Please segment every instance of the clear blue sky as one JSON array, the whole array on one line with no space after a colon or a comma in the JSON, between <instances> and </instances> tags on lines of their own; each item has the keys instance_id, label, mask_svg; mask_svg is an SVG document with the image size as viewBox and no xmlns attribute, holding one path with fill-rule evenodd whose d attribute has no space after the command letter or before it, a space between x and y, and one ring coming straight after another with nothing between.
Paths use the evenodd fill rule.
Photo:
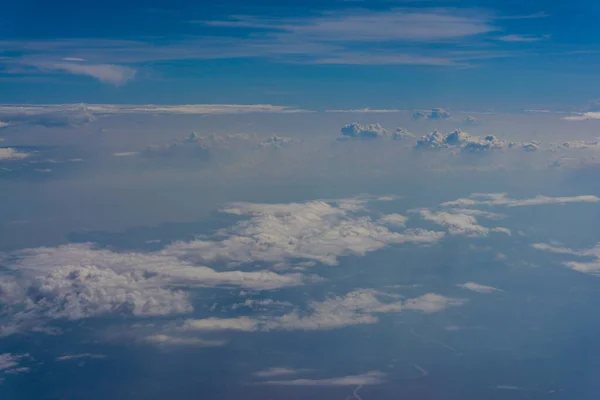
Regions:
<instances>
[{"instance_id":1,"label":"clear blue sky","mask_svg":"<svg viewBox=\"0 0 600 400\"><path fill-rule=\"evenodd\" d=\"M247 0L201 1L110 1L92 2L70 1L53 2L27 0L20 2L3 2L0 24L0 103L52 103L75 102L100 103L263 103L296 105L314 109L341 108L408 108L435 107L515 110L531 108L579 109L600 93L600 46L599 3L589 0L555 1L510 0L386 1L266 1Z\"/></svg>"}]
</instances>

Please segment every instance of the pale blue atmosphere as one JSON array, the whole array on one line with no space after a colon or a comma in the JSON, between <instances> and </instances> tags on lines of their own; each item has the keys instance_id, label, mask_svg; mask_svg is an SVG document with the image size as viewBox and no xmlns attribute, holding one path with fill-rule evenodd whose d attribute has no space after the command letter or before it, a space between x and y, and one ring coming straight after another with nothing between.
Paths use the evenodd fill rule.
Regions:
<instances>
[{"instance_id":1,"label":"pale blue atmosphere","mask_svg":"<svg viewBox=\"0 0 600 400\"><path fill-rule=\"evenodd\" d=\"M370 1L196 1L17 2L1 4L0 28L0 400L116 399L227 400L527 399L596 400L600 397L600 323L595 312L600 299L600 64L600 5L590 1Z\"/></svg>"}]
</instances>

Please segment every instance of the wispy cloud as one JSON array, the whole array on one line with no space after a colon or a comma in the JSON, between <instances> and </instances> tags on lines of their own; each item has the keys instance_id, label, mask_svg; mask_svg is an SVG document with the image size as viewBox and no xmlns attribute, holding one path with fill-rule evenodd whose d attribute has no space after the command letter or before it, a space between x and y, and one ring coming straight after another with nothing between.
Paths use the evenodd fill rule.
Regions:
<instances>
[{"instance_id":1,"label":"wispy cloud","mask_svg":"<svg viewBox=\"0 0 600 400\"><path fill-rule=\"evenodd\" d=\"M371 371L358 375L350 375L346 376L322 379L306 379L284 380L274 380L262 382L262 384L267 385L296 386L357 386L376 385L384 383L386 379L386 374L379 371Z\"/></svg>"},{"instance_id":2,"label":"wispy cloud","mask_svg":"<svg viewBox=\"0 0 600 400\"><path fill-rule=\"evenodd\" d=\"M524 43L531 42L537 42L549 39L551 35L525 35L511 34L509 35L501 36L494 39L505 42L520 42Z\"/></svg>"}]
</instances>

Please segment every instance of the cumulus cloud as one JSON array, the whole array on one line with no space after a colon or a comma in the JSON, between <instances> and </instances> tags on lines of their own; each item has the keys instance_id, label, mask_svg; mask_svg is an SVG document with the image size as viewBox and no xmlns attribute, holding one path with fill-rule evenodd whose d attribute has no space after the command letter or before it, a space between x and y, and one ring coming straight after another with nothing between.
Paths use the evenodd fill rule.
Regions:
<instances>
[{"instance_id":1,"label":"cumulus cloud","mask_svg":"<svg viewBox=\"0 0 600 400\"><path fill-rule=\"evenodd\" d=\"M370 218L357 212L365 211L361 201L354 199L328 201L312 201L305 203L275 204L231 203L223 212L250 217L230 228L220 231L220 240L197 240L190 242L176 242L164 250L176 256L207 262L211 262L220 260L246 263L256 261L280 263L290 259L300 259L319 262L328 265L336 265L340 256L361 255L384 248L388 245L405 243L430 244L437 242L444 236L443 232L437 232L420 229L407 229L400 232L393 232Z\"/></svg>"},{"instance_id":2,"label":"cumulus cloud","mask_svg":"<svg viewBox=\"0 0 600 400\"><path fill-rule=\"evenodd\" d=\"M374 139L383 137L387 136L389 132L379 124L373 124L363 125L356 123L352 123L341 128L342 138L363 139Z\"/></svg>"},{"instance_id":3,"label":"cumulus cloud","mask_svg":"<svg viewBox=\"0 0 600 400\"><path fill-rule=\"evenodd\" d=\"M442 206L451 207L464 207L485 205L486 206L499 206L514 207L531 206L551 204L582 203L590 203L600 201L599 197L593 195L589 195L558 197L552 197L539 195L533 198L519 199L513 199L508 197L506 193L474 193L468 198L462 198L452 201L442 203Z\"/></svg>"},{"instance_id":4,"label":"cumulus cloud","mask_svg":"<svg viewBox=\"0 0 600 400\"><path fill-rule=\"evenodd\" d=\"M467 132L458 129L445 135L435 131L429 134L423 136L416 142L415 149L441 149L446 148L459 149L465 152L475 153L504 148L507 144L493 135L484 136L483 138L469 135Z\"/></svg>"},{"instance_id":5,"label":"cumulus cloud","mask_svg":"<svg viewBox=\"0 0 600 400\"><path fill-rule=\"evenodd\" d=\"M23 152L13 148L0 148L0 161L7 160L18 160L29 157L29 153Z\"/></svg>"},{"instance_id":6,"label":"cumulus cloud","mask_svg":"<svg viewBox=\"0 0 600 400\"><path fill-rule=\"evenodd\" d=\"M0 276L0 299L9 318L0 327L0 335L9 335L38 326L42 323L56 319L68 319L73 320L109 314L120 314L134 316L154 316L184 314L193 310L189 294L190 289L196 287L237 287L267 290L303 284L304 278L300 273L283 275L265 270L246 272L231 270L219 272L207 267L198 265L161 252L149 253L117 253L93 248L91 244L73 244L52 248L27 249L9 254L11 262L3 263L13 274Z\"/></svg>"},{"instance_id":7,"label":"cumulus cloud","mask_svg":"<svg viewBox=\"0 0 600 400\"><path fill-rule=\"evenodd\" d=\"M471 237L486 236L492 231L510 234L509 230L505 228L493 228L491 229L478 224L477 220L474 215L469 215L469 213L449 212L434 212L425 209L420 210L420 214L424 219L446 227L447 225L450 235L462 235ZM482 216L486 216L486 214L481 214Z\"/></svg>"},{"instance_id":8,"label":"cumulus cloud","mask_svg":"<svg viewBox=\"0 0 600 400\"><path fill-rule=\"evenodd\" d=\"M480 284L473 282L467 282L463 284L458 284L456 285L457 287L476 292L481 293L487 294L501 291L501 290L491 286L488 286Z\"/></svg>"},{"instance_id":9,"label":"cumulus cloud","mask_svg":"<svg viewBox=\"0 0 600 400\"><path fill-rule=\"evenodd\" d=\"M309 331L316 330L329 330L342 328L355 325L373 324L378 322L377 314L386 313L397 313L405 311L417 311L425 313L432 313L439 312L449 307L456 307L464 304L466 300L449 298L433 293L428 293L416 298L404 300L400 299L395 295L371 289L359 289L342 296L330 297L322 301L313 301L309 303L307 311L297 309L280 315L271 314L255 317L217 318L193 319L188 320L177 330L186 332L195 331L204 332L230 330L248 332L282 330L280 331L301 330Z\"/></svg>"},{"instance_id":10,"label":"cumulus cloud","mask_svg":"<svg viewBox=\"0 0 600 400\"><path fill-rule=\"evenodd\" d=\"M406 222L408 218L402 215L394 213L395 214L388 214L381 217L380 217L378 221L382 224L387 225L400 227L404 227Z\"/></svg>"},{"instance_id":11,"label":"cumulus cloud","mask_svg":"<svg viewBox=\"0 0 600 400\"><path fill-rule=\"evenodd\" d=\"M92 122L96 119L86 105L82 104L73 104L69 105L4 105L0 106L0 120L4 121L12 125L17 125L21 124L45 126L46 127L69 127L83 125Z\"/></svg>"},{"instance_id":12,"label":"cumulus cloud","mask_svg":"<svg viewBox=\"0 0 600 400\"><path fill-rule=\"evenodd\" d=\"M360 386L375 385L384 383L387 375L379 371L371 371L366 373L358 375L351 375L340 377L321 379L306 379L284 380L274 380L262 382L262 384L269 385L294 386Z\"/></svg>"},{"instance_id":13,"label":"cumulus cloud","mask_svg":"<svg viewBox=\"0 0 600 400\"><path fill-rule=\"evenodd\" d=\"M450 118L451 114L443 108L435 108L430 111L418 111L413 114L413 119L418 120L422 120L426 119L433 120L439 120L446 119Z\"/></svg>"},{"instance_id":14,"label":"cumulus cloud","mask_svg":"<svg viewBox=\"0 0 600 400\"><path fill-rule=\"evenodd\" d=\"M559 254L575 256L581 259L580 260L563 262L562 264L576 271L596 276L600 276L600 242L594 247L590 249L580 250L574 250L567 248L554 246L542 243L536 243L531 246L535 249Z\"/></svg>"}]
</instances>

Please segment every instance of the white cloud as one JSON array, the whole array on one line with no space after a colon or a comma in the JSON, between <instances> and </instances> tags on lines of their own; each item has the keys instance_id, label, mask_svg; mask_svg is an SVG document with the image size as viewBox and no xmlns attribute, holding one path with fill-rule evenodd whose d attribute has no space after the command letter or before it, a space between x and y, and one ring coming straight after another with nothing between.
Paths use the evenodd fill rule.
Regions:
<instances>
[{"instance_id":1,"label":"white cloud","mask_svg":"<svg viewBox=\"0 0 600 400\"><path fill-rule=\"evenodd\" d=\"M103 83L107 83L117 86L121 85L134 78L137 72L136 70L130 67L110 64L86 64L79 62L38 62L31 64L43 71L58 71L65 72L76 75L82 75L92 77Z\"/></svg>"},{"instance_id":2,"label":"white cloud","mask_svg":"<svg viewBox=\"0 0 600 400\"><path fill-rule=\"evenodd\" d=\"M260 383L267 385L296 386L359 386L376 385L384 383L387 375L379 371L371 371L366 373L358 375L351 375L340 377L321 379L306 379L284 380L274 380L262 382Z\"/></svg>"},{"instance_id":3,"label":"white cloud","mask_svg":"<svg viewBox=\"0 0 600 400\"><path fill-rule=\"evenodd\" d=\"M101 354L83 353L79 354L71 354L60 356L55 359L58 361L68 361L72 360L89 359L102 359L106 358L106 356Z\"/></svg>"},{"instance_id":4,"label":"white cloud","mask_svg":"<svg viewBox=\"0 0 600 400\"><path fill-rule=\"evenodd\" d=\"M580 250L578 251L563 247L558 247L542 243L536 243L531 246L538 250L561 254L576 256L582 258L589 260L587 261L571 261L563 262L563 265L576 271L596 276L600 276L600 242L594 247L590 249Z\"/></svg>"},{"instance_id":5,"label":"white cloud","mask_svg":"<svg viewBox=\"0 0 600 400\"><path fill-rule=\"evenodd\" d=\"M491 231L500 232L510 234L509 230L505 228L496 228L490 229L483 226L479 225L475 216L468 214L478 214L469 212L465 213L461 213L457 210L453 210L453 212L433 212L426 209L420 210L420 214L424 219L440 225L447 226L451 235L463 235L472 237L485 236ZM483 217L488 215L482 214Z\"/></svg>"},{"instance_id":6,"label":"white cloud","mask_svg":"<svg viewBox=\"0 0 600 400\"><path fill-rule=\"evenodd\" d=\"M112 155L118 157L129 157L134 156L140 153L137 152L117 152L112 154Z\"/></svg>"},{"instance_id":7,"label":"white cloud","mask_svg":"<svg viewBox=\"0 0 600 400\"><path fill-rule=\"evenodd\" d=\"M0 148L0 161L5 160L17 160L25 158L29 156L29 154L24 152L19 151L13 148Z\"/></svg>"},{"instance_id":8,"label":"white cloud","mask_svg":"<svg viewBox=\"0 0 600 400\"><path fill-rule=\"evenodd\" d=\"M589 111L591 112L586 112L584 113L566 116L562 118L562 119L570 121L578 121L593 120L600 119L600 112L596 111Z\"/></svg>"},{"instance_id":9,"label":"white cloud","mask_svg":"<svg viewBox=\"0 0 600 400\"><path fill-rule=\"evenodd\" d=\"M10 126L10 124L6 122L0 121L0 129L5 127ZM0 142L4 140L2 139L0 139Z\"/></svg>"},{"instance_id":10,"label":"white cloud","mask_svg":"<svg viewBox=\"0 0 600 400\"><path fill-rule=\"evenodd\" d=\"M378 219L379 223L386 225L401 227L404 227L406 222L408 218L402 215L394 213L395 214L390 214L384 215Z\"/></svg>"},{"instance_id":11,"label":"white cloud","mask_svg":"<svg viewBox=\"0 0 600 400\"><path fill-rule=\"evenodd\" d=\"M379 124L373 124L363 125L356 123L352 123L341 128L342 138L365 139L372 139L379 138L387 136L389 132Z\"/></svg>"},{"instance_id":12,"label":"white cloud","mask_svg":"<svg viewBox=\"0 0 600 400\"><path fill-rule=\"evenodd\" d=\"M164 334L156 334L144 338L144 341L151 344L162 346L185 346L208 347L219 347L225 345L227 341L221 340L211 340L193 337L180 337L172 336Z\"/></svg>"},{"instance_id":13,"label":"white cloud","mask_svg":"<svg viewBox=\"0 0 600 400\"><path fill-rule=\"evenodd\" d=\"M467 282L463 284L457 284L456 286L461 288L480 293L488 294L491 293L501 291L501 290L493 287L480 284L473 282Z\"/></svg>"},{"instance_id":14,"label":"white cloud","mask_svg":"<svg viewBox=\"0 0 600 400\"><path fill-rule=\"evenodd\" d=\"M24 354L5 353L0 355L0 374L7 374L13 375L23 373L29 372L30 369L27 367L19 367L24 359L29 359L30 355L26 353ZM0 375L0 385L3 381L3 379Z\"/></svg>"},{"instance_id":15,"label":"white cloud","mask_svg":"<svg viewBox=\"0 0 600 400\"><path fill-rule=\"evenodd\" d=\"M450 118L451 114L446 110L442 108L435 108L430 111L418 111L413 114L413 119L420 120L426 119L433 120L441 120Z\"/></svg>"},{"instance_id":16,"label":"white cloud","mask_svg":"<svg viewBox=\"0 0 600 400\"><path fill-rule=\"evenodd\" d=\"M294 375L307 370L302 370L294 369L283 367L272 367L266 369L255 372L254 376L262 378L268 378L277 376Z\"/></svg>"},{"instance_id":17,"label":"white cloud","mask_svg":"<svg viewBox=\"0 0 600 400\"><path fill-rule=\"evenodd\" d=\"M432 244L440 240L445 233L416 229L408 229L401 232L392 232L367 216L354 214L363 207L353 199L347 199L343 201L311 201L306 203L272 204L232 203L223 212L250 216L250 219L241 222L232 227L219 232L219 240L197 240L190 242L177 242L166 248L164 252L180 257L206 262L211 262L221 260L245 263L256 261L280 263L290 259L314 260L327 265L336 265L340 256L361 255L384 248L388 245L405 243Z\"/></svg>"},{"instance_id":18,"label":"white cloud","mask_svg":"<svg viewBox=\"0 0 600 400\"><path fill-rule=\"evenodd\" d=\"M280 330L286 331L295 330L332 330L354 325L373 324L378 322L377 314L386 313L399 313L407 310L428 313L433 313L441 311L449 307L456 307L464 304L465 300L449 298L433 293L429 293L413 299L401 300L395 295L371 289L360 289L341 296L330 297L320 302L314 301L309 303L307 311L294 310L285 314L277 315L271 314L255 317L219 318L193 319L188 320L177 330L182 331L216 331L231 330L248 332Z\"/></svg>"},{"instance_id":19,"label":"white cloud","mask_svg":"<svg viewBox=\"0 0 600 400\"><path fill-rule=\"evenodd\" d=\"M581 203L590 203L600 201L599 197L592 195L587 195L564 197L552 197L539 195L533 198L519 199L508 198L506 193L474 193L468 198L461 198L453 201L449 201L441 204L442 206L453 207L464 207L484 205L489 206L498 206L515 207L530 206L552 204Z\"/></svg>"},{"instance_id":20,"label":"white cloud","mask_svg":"<svg viewBox=\"0 0 600 400\"><path fill-rule=\"evenodd\" d=\"M445 135L435 131L420 138L415 145L415 149L459 149L464 152L473 153L480 153L503 148L510 145L491 134L482 138L477 136L472 136L462 130L458 129Z\"/></svg>"},{"instance_id":21,"label":"white cloud","mask_svg":"<svg viewBox=\"0 0 600 400\"><path fill-rule=\"evenodd\" d=\"M190 135L183 139L179 139L167 145L149 145L142 154L149 157L172 157L182 159L194 158L204 160L208 160L213 152L236 149L246 149L249 143L259 144L256 137L253 135L241 133L237 134L214 134L203 136L193 131Z\"/></svg>"}]
</instances>

